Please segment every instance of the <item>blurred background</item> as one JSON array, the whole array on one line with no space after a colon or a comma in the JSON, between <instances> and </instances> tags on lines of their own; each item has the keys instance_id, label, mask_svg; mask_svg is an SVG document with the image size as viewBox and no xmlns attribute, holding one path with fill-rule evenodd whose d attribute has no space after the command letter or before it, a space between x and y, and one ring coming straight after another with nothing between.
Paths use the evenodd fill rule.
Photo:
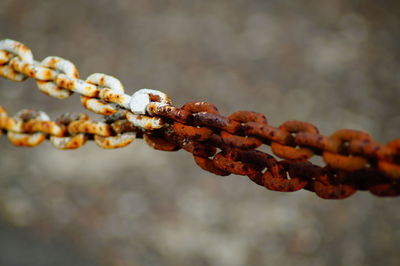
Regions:
<instances>
[{"instance_id":1,"label":"blurred background","mask_svg":"<svg viewBox=\"0 0 400 266\"><path fill-rule=\"evenodd\" d=\"M153 0L77 1L1 0L0 5L0 39L9 38L23 42L31 48L37 61L53 54L75 62L83 79L96 71L119 77L129 93L141 88L159 89L169 94L177 107L191 100L203 100L216 104L225 116L237 110L250 110L264 113L275 127L291 118L314 123L326 136L341 128L365 130L382 144L400 136L400 74L400 2L393 0L382 1L366 0L295 1L279 0L239 1L157 1ZM343 201L326 201L309 192L283 193L268 191L239 176L219 177L199 169L189 154L182 151L172 153L155 151L139 140L125 148L111 151L101 150L92 142L75 151L58 151L47 142L33 149L14 147L3 135L0 139L0 265L75 265L79 266L190 265L238 266L243 265L400 265L400 225L399 198L379 198L362 191ZM64 101L51 98L39 92L31 79L19 84L0 78L0 103L12 114L23 108L42 110L54 118L67 111L90 112L81 108L77 94Z\"/></svg>"}]
</instances>

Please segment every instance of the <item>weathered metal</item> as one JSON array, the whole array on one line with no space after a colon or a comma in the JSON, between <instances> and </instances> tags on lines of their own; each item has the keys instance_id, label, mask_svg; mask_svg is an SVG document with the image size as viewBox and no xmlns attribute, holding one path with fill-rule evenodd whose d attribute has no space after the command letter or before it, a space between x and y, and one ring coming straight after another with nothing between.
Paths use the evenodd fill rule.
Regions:
<instances>
[{"instance_id":1,"label":"weathered metal","mask_svg":"<svg viewBox=\"0 0 400 266\"><path fill-rule=\"evenodd\" d=\"M81 147L88 140L94 140L96 144L105 149L121 148L129 144L136 138L143 138L154 149L169 151L183 149L193 154L195 161L201 168L217 175L226 176L232 174L248 176L252 181L271 190L288 192L304 189L314 192L320 197L326 199L342 199L350 196L358 190L368 190L373 194L379 196L400 196L400 139L394 140L385 145L376 143L369 134L360 131L344 129L336 132L330 136L321 135L316 127L310 123L299 121L288 121L277 127L270 125L264 115L248 111L238 111L227 117L220 114L215 106L206 102L189 102L180 108L172 105L170 98L160 91L145 89L139 90L131 96L125 94L123 86L119 80L108 75L96 73L90 76L84 81L79 79L78 71L72 63L59 57L48 57L40 63L35 61L28 47L13 40L2 40L0 44L0 76L20 82L28 77L36 79L39 89L48 95L59 98L66 98L74 92L81 94L81 101L84 107L98 114L104 115L104 121L96 122L89 119L87 115L69 113L52 122L45 113L25 109L12 118L0 105L0 133L6 133L11 142L20 146L36 146L48 138L55 147L61 149L75 149ZM323 166L315 165L308 160L315 155L320 155L327 165ZM264 144L269 146L276 157L256 149Z\"/></svg>"}]
</instances>

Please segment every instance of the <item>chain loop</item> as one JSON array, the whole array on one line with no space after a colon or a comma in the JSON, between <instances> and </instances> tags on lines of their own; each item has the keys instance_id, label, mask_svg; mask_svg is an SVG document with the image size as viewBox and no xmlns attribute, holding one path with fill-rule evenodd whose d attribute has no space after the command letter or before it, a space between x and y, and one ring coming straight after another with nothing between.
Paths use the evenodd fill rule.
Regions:
<instances>
[{"instance_id":1,"label":"chain loop","mask_svg":"<svg viewBox=\"0 0 400 266\"><path fill-rule=\"evenodd\" d=\"M50 141L55 148L63 150L76 149L82 147L86 142L88 138L87 134L83 133L73 134L74 135L65 136L66 134L60 137L56 136L50 136ZM56 123L65 128L68 128L69 124L73 121L85 121L90 120L88 116L84 114L66 113L59 118Z\"/></svg>"},{"instance_id":2,"label":"chain loop","mask_svg":"<svg viewBox=\"0 0 400 266\"><path fill-rule=\"evenodd\" d=\"M301 148L295 145L284 145L277 142L271 143L271 148L274 154L282 158L292 160L307 159L311 158L314 154L313 150L309 148ZM282 124L279 128L281 130L286 131L293 135L294 133L305 132L313 133L317 134L318 130L315 126L311 124L306 122L296 121L288 121Z\"/></svg>"},{"instance_id":3,"label":"chain loop","mask_svg":"<svg viewBox=\"0 0 400 266\"><path fill-rule=\"evenodd\" d=\"M49 56L44 59L40 64L43 68L48 70L50 74L46 77L42 78L34 77L33 78L37 79L36 83L40 91L52 97L63 99L67 98L72 95L73 91L63 88L65 84L58 85L56 82L57 79L62 79L64 75L68 78L77 79L79 78L79 74L77 68L69 61L65 59L59 57L53 56Z\"/></svg>"},{"instance_id":4,"label":"chain loop","mask_svg":"<svg viewBox=\"0 0 400 266\"><path fill-rule=\"evenodd\" d=\"M381 151L378 156L381 159L378 163L378 165L379 169L386 173L389 176L395 179L400 179L400 139L398 139L390 142L386 145L385 149L381 149Z\"/></svg>"},{"instance_id":5,"label":"chain loop","mask_svg":"<svg viewBox=\"0 0 400 266\"><path fill-rule=\"evenodd\" d=\"M18 146L33 147L38 145L42 143L46 138L46 133L39 132L31 133L32 134L26 133L21 132L32 132L32 129L40 129L41 132L43 129L47 129L42 122L49 122L49 117L44 112L40 111L36 111L25 109L17 113L13 118L17 125L21 125L17 128L14 128L14 132L13 130L8 131L7 136L11 143ZM31 121L35 121L37 123L32 124ZM39 125L35 128L34 124ZM26 125L29 123L30 127Z\"/></svg>"},{"instance_id":6,"label":"chain loop","mask_svg":"<svg viewBox=\"0 0 400 266\"><path fill-rule=\"evenodd\" d=\"M81 80L77 69L72 62L59 57L51 56L39 62L35 61L29 48L21 43L7 39L0 41L0 76L16 81L22 81L29 77L35 79L39 90L50 96L63 99L75 93L80 94L82 105L89 110L104 116L103 121L92 121L86 114L66 113L54 122L42 111L22 110L13 117L8 116L6 110L0 106L0 135L6 133L10 141L15 145L32 147L38 145L48 138L54 147L61 149L75 149L84 145L87 140L93 140L100 148L109 149L125 147L138 138L143 138L147 144L155 149L167 151L175 151L182 149L192 154L197 165L207 171L222 176L233 174L246 176L259 185L271 190L288 192L303 189L314 192L320 197L326 199L342 199L350 196L358 190L366 190L377 196L400 196L400 139L394 140L385 145L376 143L367 133L349 129L340 130L328 137L320 134L317 128L310 123L299 121L288 121L277 127L270 125L264 115L248 111L238 111L227 117L221 115L215 106L206 102L188 102L180 108L173 106L169 97L160 91L147 89L141 89L131 95L126 94L123 84L116 78L105 74L97 73L91 75L85 80ZM321 155L327 165L323 166L315 165L309 161L314 155ZM256 150L264 144L269 145L274 155L284 160L280 160L269 154Z\"/></svg>"},{"instance_id":7,"label":"chain loop","mask_svg":"<svg viewBox=\"0 0 400 266\"><path fill-rule=\"evenodd\" d=\"M59 57L53 56L47 57L41 62L36 62L29 48L23 44L14 40L5 39L0 42L0 76L16 81L22 81L29 77L34 78L40 91L52 97L64 99L70 96L75 92L81 94L81 101L84 107L99 114L106 115L110 115L116 113L119 109L124 109L127 113L128 118L136 127L140 127L144 130L154 130L163 127L165 123L159 118L153 118L152 109L161 106L167 106L171 104L171 100L166 94L156 90L142 89L138 91L131 96L125 94L124 89L120 81L114 77L99 73L92 74L85 81L80 79L78 71L74 65L69 61Z\"/></svg>"}]
</instances>

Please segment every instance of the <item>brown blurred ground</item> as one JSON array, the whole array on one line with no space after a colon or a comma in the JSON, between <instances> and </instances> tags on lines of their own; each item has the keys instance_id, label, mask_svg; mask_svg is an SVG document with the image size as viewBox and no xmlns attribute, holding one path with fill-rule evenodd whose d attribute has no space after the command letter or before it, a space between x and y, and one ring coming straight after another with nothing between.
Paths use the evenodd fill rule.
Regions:
<instances>
[{"instance_id":1,"label":"brown blurred ground","mask_svg":"<svg viewBox=\"0 0 400 266\"><path fill-rule=\"evenodd\" d=\"M57 55L75 62L83 79L95 71L117 76L130 92L143 87L159 89L169 94L177 106L192 100L205 100L216 104L224 115L242 109L265 113L272 125L278 125L288 119L306 120L317 125L323 134L329 134L340 128L364 129L382 143L400 137L400 74L400 1L279 1L275 0L255 1L76 1L1 0L0 5L0 39L9 38L24 42L32 49L38 61L49 55ZM123 149L112 151L101 150L91 142L77 151L58 151L46 143L34 149L16 148L0 137L0 215L3 224L0 228L0 265L68 265L287 265L400 265L400 225L399 199L381 199L363 191L344 201L325 201L308 192L282 193L267 191L238 176L222 178L200 170L186 152L166 153L153 150L140 140ZM66 111L83 110L76 95L67 100L52 99L38 91L32 80L17 84L0 78L0 102L11 114L23 108L44 110L54 118Z\"/></svg>"}]
</instances>

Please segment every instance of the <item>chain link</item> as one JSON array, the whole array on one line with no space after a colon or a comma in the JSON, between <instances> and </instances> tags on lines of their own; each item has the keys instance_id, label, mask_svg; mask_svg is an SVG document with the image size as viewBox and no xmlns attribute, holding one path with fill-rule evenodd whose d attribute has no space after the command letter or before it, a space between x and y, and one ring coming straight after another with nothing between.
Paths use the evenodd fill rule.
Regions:
<instances>
[{"instance_id":1,"label":"chain link","mask_svg":"<svg viewBox=\"0 0 400 266\"><path fill-rule=\"evenodd\" d=\"M265 115L248 111L238 111L227 117L221 115L214 105L204 102L189 102L180 108L173 106L168 96L160 91L145 89L139 90L131 96L125 94L123 85L118 79L104 74L92 74L84 81L79 79L78 71L72 63L59 57L48 57L41 62L34 61L31 51L23 44L10 40L2 40L0 44L0 75L11 80L21 81L29 77L36 79L39 90L51 96L63 99L70 96L74 92L81 94L81 101L84 107L98 114L105 115L102 122L91 121L87 115L68 113L53 121L42 111L22 110L11 118L0 105L0 133L5 132L12 143L21 146L37 146L47 138L58 149L73 149L81 147L88 140L94 140L96 144L105 149L125 147L136 138L142 138L154 149L169 151L183 149L193 154L195 162L201 168L217 175L226 176L232 174L248 176L252 181L271 190L288 192L303 189L315 192L319 197L327 199L343 199L353 194L358 190L368 190L376 196L400 196L400 139L394 140L385 145L376 143L366 132L345 129L340 130L328 137L320 134L317 127L309 123L300 121L288 121L277 127L270 126ZM320 155L327 164L323 167L312 164L309 159L315 155ZM272 151L279 159L256 149L264 144L269 145Z\"/></svg>"},{"instance_id":2,"label":"chain link","mask_svg":"<svg viewBox=\"0 0 400 266\"><path fill-rule=\"evenodd\" d=\"M103 115L110 115L115 113L121 109L126 110L130 121L138 127L142 127L148 130L161 128L163 125L159 118L155 117L144 116L147 105L153 101L166 105L172 104L169 98L166 94L156 90L143 89L136 92L132 96L125 94L124 88L121 82L114 77L104 74L96 73L91 75L85 80L79 79L79 74L77 69L74 64L67 60L59 57L53 56L47 57L40 62L35 61L31 51L28 47L21 43L10 39L0 40L0 75L8 79L15 81L22 81L30 77L36 80L39 90L48 95L55 98L64 99L70 96L75 92L81 94L81 101L84 107L96 113Z\"/></svg>"}]
</instances>

